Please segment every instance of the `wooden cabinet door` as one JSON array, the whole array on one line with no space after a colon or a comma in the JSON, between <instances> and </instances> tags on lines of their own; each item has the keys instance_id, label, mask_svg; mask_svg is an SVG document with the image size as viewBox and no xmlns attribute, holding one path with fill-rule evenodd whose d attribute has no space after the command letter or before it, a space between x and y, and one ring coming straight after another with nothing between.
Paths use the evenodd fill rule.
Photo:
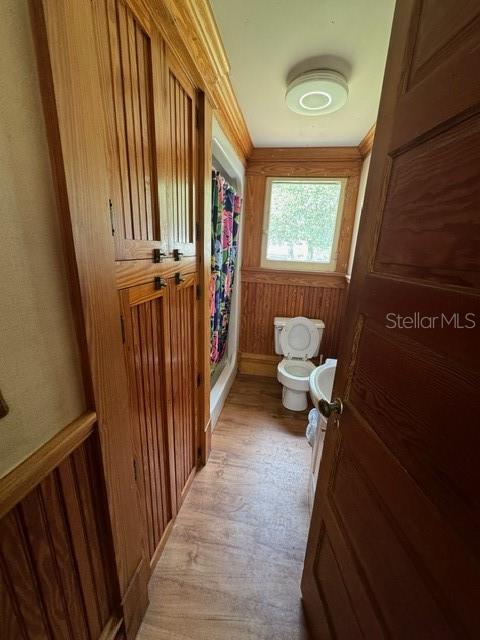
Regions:
<instances>
[{"instance_id":1,"label":"wooden cabinet door","mask_svg":"<svg viewBox=\"0 0 480 640\"><path fill-rule=\"evenodd\" d=\"M196 98L195 89L171 53L167 51L166 59L167 65L168 158L167 196L169 243L171 251L177 250L187 256L194 256L196 252L196 155Z\"/></svg>"},{"instance_id":2,"label":"wooden cabinet door","mask_svg":"<svg viewBox=\"0 0 480 640\"><path fill-rule=\"evenodd\" d=\"M167 241L164 190L160 189L165 130L164 125L164 105L161 88L165 84L164 45L158 31L152 26L148 14L136 15L125 0L94 0L94 13L104 109L106 117L111 196L110 201L111 224L115 242L117 260L152 258L153 248L167 253Z\"/></svg>"},{"instance_id":3,"label":"wooden cabinet door","mask_svg":"<svg viewBox=\"0 0 480 640\"><path fill-rule=\"evenodd\" d=\"M343 400L343 414L330 417L314 505L302 583L303 600L314 638L468 639L480 638L480 464L479 395L480 357L480 90L479 3L450 0L401 0L396 9L347 310L347 322L333 392Z\"/></svg>"},{"instance_id":4,"label":"wooden cabinet door","mask_svg":"<svg viewBox=\"0 0 480 640\"><path fill-rule=\"evenodd\" d=\"M174 278L169 280L171 353L173 427L174 434L175 466L177 505L179 507L194 476L197 462L196 404L195 399L197 386L196 335L196 278L195 274L181 276L184 281L177 285Z\"/></svg>"},{"instance_id":5,"label":"wooden cabinet door","mask_svg":"<svg viewBox=\"0 0 480 640\"><path fill-rule=\"evenodd\" d=\"M165 535L176 512L174 454L170 401L171 397L169 297L165 287L158 290L153 282L129 288L121 292L122 318L124 328L125 350L129 387L131 416L134 433L137 481L144 518L145 544L152 566L157 559Z\"/></svg>"}]
</instances>

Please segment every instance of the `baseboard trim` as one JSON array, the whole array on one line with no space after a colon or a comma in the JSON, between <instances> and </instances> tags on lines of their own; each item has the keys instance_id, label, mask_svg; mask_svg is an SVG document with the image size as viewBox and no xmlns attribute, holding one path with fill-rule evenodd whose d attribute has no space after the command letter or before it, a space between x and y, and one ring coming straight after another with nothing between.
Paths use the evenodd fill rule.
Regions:
<instances>
[{"instance_id":1,"label":"baseboard trim","mask_svg":"<svg viewBox=\"0 0 480 640\"><path fill-rule=\"evenodd\" d=\"M136 636L144 615L149 603L148 594L148 584L150 576L150 567L148 562L143 558L139 563L130 581L121 603L126 636L127 640L133 640Z\"/></svg>"},{"instance_id":2,"label":"baseboard trim","mask_svg":"<svg viewBox=\"0 0 480 640\"><path fill-rule=\"evenodd\" d=\"M277 366L281 359L280 356L267 354L245 353L239 352L239 373L243 374L267 377L276 378L277 372Z\"/></svg>"},{"instance_id":3,"label":"baseboard trim","mask_svg":"<svg viewBox=\"0 0 480 640\"><path fill-rule=\"evenodd\" d=\"M118 639L119 635L123 622L123 618L114 615L109 619L100 636L98 640L114 640Z\"/></svg>"}]
</instances>

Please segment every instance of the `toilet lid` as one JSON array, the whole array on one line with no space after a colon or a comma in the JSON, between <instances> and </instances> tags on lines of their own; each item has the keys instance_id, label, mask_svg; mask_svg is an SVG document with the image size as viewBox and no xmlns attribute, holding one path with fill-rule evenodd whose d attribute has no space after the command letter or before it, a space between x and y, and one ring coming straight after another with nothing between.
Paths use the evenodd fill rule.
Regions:
<instances>
[{"instance_id":1,"label":"toilet lid","mask_svg":"<svg viewBox=\"0 0 480 640\"><path fill-rule=\"evenodd\" d=\"M288 320L280 334L280 344L284 355L291 358L309 359L316 353L319 346L319 331L309 319L304 317L298 317Z\"/></svg>"}]
</instances>

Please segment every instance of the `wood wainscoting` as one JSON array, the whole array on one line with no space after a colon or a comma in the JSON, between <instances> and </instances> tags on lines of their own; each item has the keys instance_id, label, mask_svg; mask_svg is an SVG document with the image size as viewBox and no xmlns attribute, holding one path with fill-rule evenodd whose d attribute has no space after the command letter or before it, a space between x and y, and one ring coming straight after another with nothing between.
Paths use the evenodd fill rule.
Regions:
<instances>
[{"instance_id":1,"label":"wood wainscoting","mask_svg":"<svg viewBox=\"0 0 480 640\"><path fill-rule=\"evenodd\" d=\"M348 284L346 274L358 192L359 177L363 160L357 147L338 148L273 149L261 148L255 149L248 160L245 209L245 229L243 243L241 324L239 369L243 373L274 376L279 358L274 353L274 316L294 317L301 316L321 319L326 323L320 351L324 358L336 357L338 353ZM339 240L336 272L332 273L276 270L261 267L262 228L267 177L335 177L347 179L344 206Z\"/></svg>"},{"instance_id":2,"label":"wood wainscoting","mask_svg":"<svg viewBox=\"0 0 480 640\"><path fill-rule=\"evenodd\" d=\"M0 481L0 638L26 640L68 638L72 640L92 640L114 638L123 621L118 613L119 593L107 510L95 412L88 412L72 423Z\"/></svg>"},{"instance_id":3,"label":"wood wainscoting","mask_svg":"<svg viewBox=\"0 0 480 640\"><path fill-rule=\"evenodd\" d=\"M326 325L320 351L324 358L335 357L338 352L347 288L345 277L332 278L331 284L325 284L321 275L312 277L312 282L289 272L280 275L283 281L274 277L270 282L261 280L259 273L244 269L242 276L242 308L240 350L240 372L263 375L275 375L276 365L279 359L274 352L274 318L278 316L289 317L302 316L322 319ZM314 282L317 277L319 281L318 285Z\"/></svg>"}]
</instances>

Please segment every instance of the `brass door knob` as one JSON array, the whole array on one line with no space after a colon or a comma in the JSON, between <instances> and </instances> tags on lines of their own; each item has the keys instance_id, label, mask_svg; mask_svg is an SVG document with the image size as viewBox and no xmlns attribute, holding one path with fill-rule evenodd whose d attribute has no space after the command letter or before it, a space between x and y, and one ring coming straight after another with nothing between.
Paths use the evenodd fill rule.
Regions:
<instances>
[{"instance_id":1,"label":"brass door knob","mask_svg":"<svg viewBox=\"0 0 480 640\"><path fill-rule=\"evenodd\" d=\"M329 402L326 400L319 400L318 407L321 414L327 418L331 416L334 413L341 415L343 411L343 404L341 398L336 398L333 402Z\"/></svg>"}]
</instances>

